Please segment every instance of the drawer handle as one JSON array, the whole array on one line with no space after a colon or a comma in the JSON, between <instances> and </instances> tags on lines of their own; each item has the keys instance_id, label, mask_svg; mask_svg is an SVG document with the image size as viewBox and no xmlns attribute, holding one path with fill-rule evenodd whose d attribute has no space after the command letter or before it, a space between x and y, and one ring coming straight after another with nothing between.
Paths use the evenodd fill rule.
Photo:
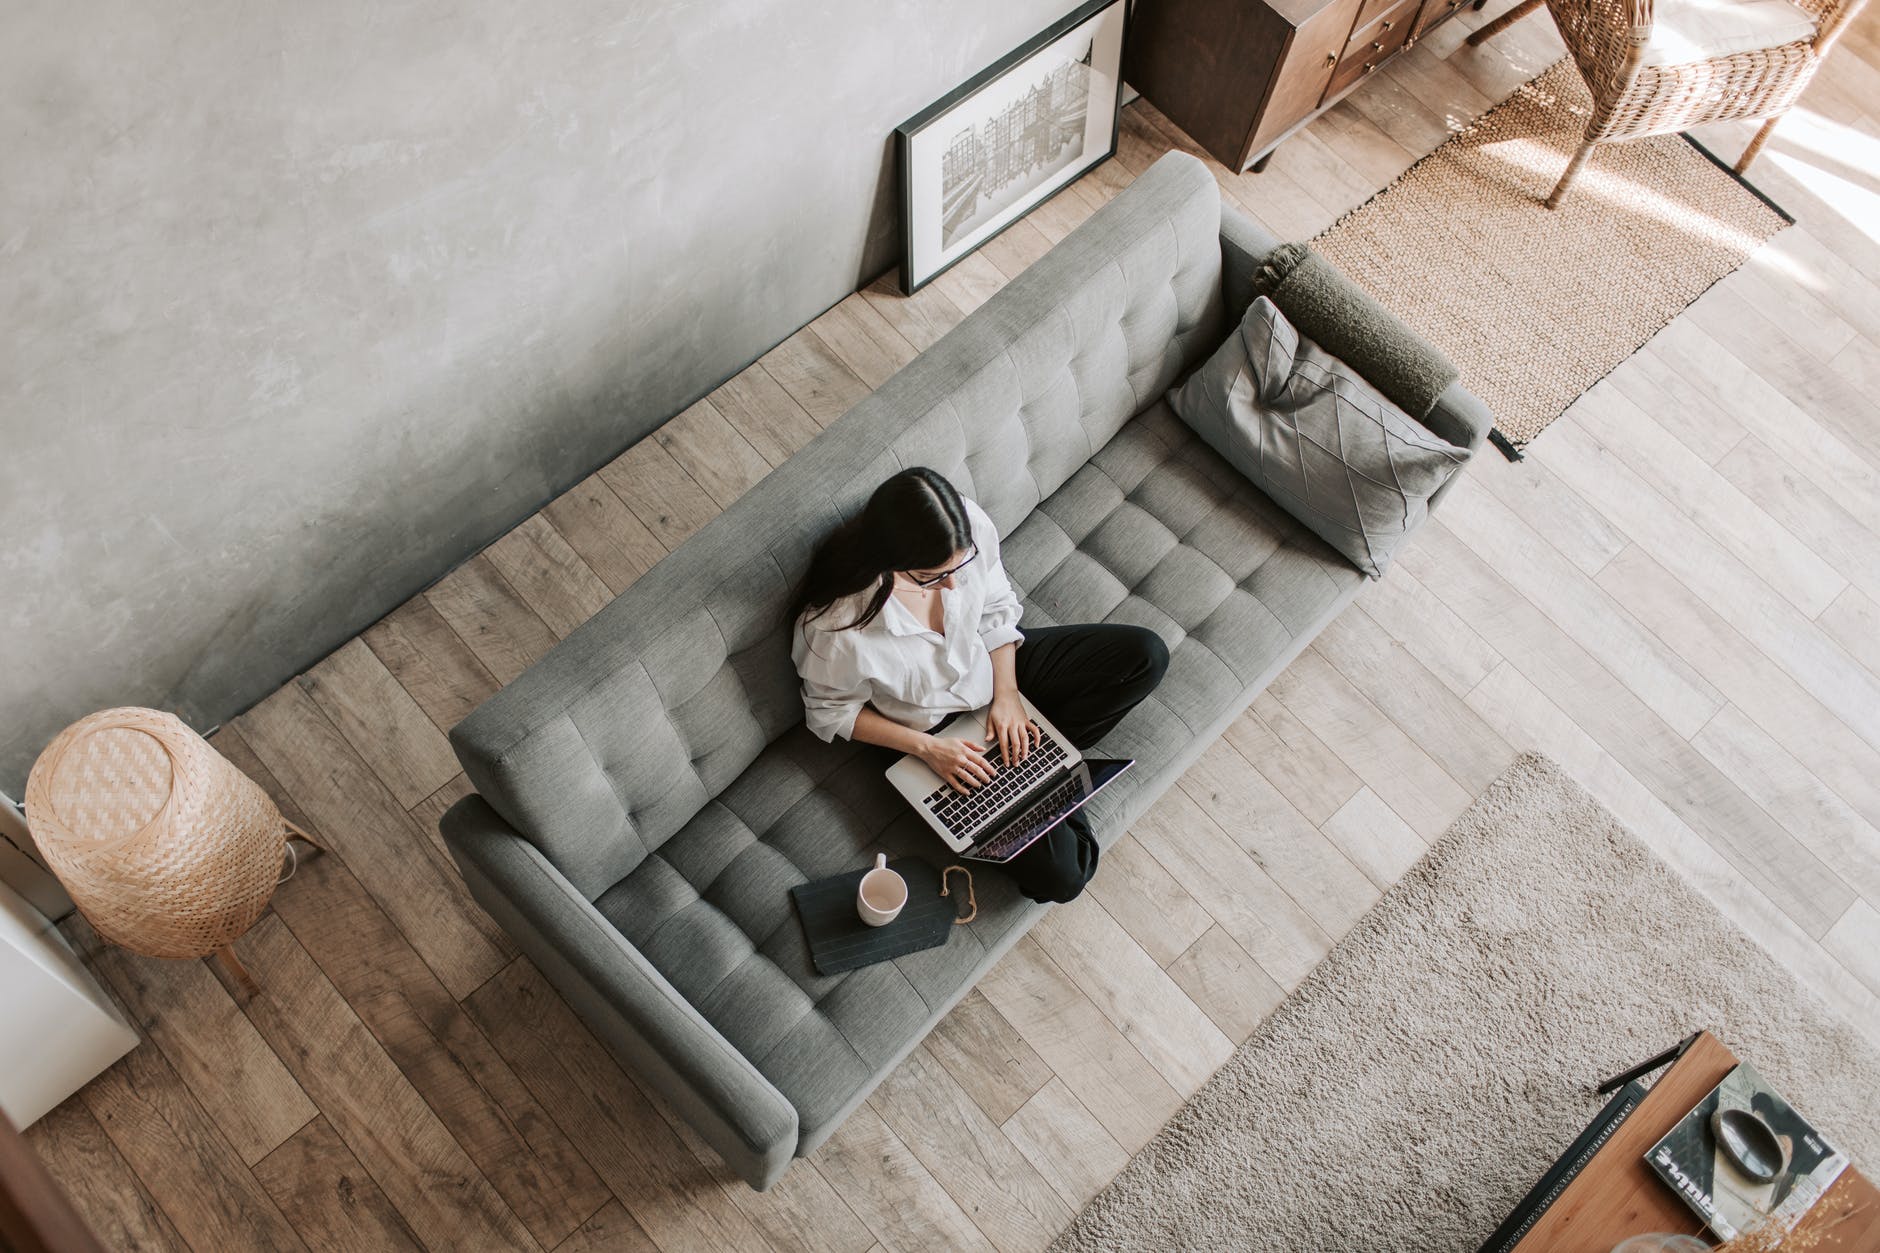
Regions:
<instances>
[{"instance_id":1,"label":"drawer handle","mask_svg":"<svg viewBox=\"0 0 1880 1253\"><path fill-rule=\"evenodd\" d=\"M1374 51L1381 51L1384 46L1381 41L1371 43Z\"/></svg>"},{"instance_id":2,"label":"drawer handle","mask_svg":"<svg viewBox=\"0 0 1880 1253\"><path fill-rule=\"evenodd\" d=\"M1328 52L1325 63L1327 67L1331 67L1335 65L1338 59L1336 52ZM1461 1L1457 0L1458 4Z\"/></svg>"},{"instance_id":3,"label":"drawer handle","mask_svg":"<svg viewBox=\"0 0 1880 1253\"><path fill-rule=\"evenodd\" d=\"M1394 20L1387 20L1381 24L1381 30L1387 32L1393 28L1394 24Z\"/></svg>"},{"instance_id":4,"label":"drawer handle","mask_svg":"<svg viewBox=\"0 0 1880 1253\"><path fill-rule=\"evenodd\" d=\"M1364 62L1363 73L1368 74L1374 71L1376 67L1376 63L1372 62Z\"/></svg>"}]
</instances>

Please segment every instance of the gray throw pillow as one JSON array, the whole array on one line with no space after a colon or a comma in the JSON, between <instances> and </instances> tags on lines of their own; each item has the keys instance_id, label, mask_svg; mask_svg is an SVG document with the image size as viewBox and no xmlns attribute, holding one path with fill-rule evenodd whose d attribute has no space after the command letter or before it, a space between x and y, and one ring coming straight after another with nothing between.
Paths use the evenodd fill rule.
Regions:
<instances>
[{"instance_id":1,"label":"gray throw pillow","mask_svg":"<svg viewBox=\"0 0 1880 1253\"><path fill-rule=\"evenodd\" d=\"M1236 332L1168 399L1179 416L1209 444L1285 510L1372 577L1380 577L1405 534L1426 516L1429 498L1471 455L1470 451L1443 440L1384 398L1350 367L1301 336L1266 297L1251 305Z\"/></svg>"}]
</instances>

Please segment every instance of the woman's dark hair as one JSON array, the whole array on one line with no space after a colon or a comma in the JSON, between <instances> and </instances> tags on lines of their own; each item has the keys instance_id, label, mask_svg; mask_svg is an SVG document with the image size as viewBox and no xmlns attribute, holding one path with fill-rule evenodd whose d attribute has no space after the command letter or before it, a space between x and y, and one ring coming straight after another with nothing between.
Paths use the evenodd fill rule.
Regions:
<instances>
[{"instance_id":1,"label":"woman's dark hair","mask_svg":"<svg viewBox=\"0 0 1880 1253\"><path fill-rule=\"evenodd\" d=\"M927 467L913 467L895 474L877 488L859 514L834 530L818 547L792 606L792 622L806 612L816 617L841 599L872 589L873 593L856 618L836 629L863 628L879 614L891 593L895 571L939 568L972 543L971 524L960 494L941 474Z\"/></svg>"}]
</instances>

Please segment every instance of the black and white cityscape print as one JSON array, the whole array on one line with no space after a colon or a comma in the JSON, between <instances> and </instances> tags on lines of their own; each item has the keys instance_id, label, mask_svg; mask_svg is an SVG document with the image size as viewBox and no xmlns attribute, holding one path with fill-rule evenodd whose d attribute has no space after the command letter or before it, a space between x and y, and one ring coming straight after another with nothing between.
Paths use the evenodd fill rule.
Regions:
<instances>
[{"instance_id":1,"label":"black and white cityscape print","mask_svg":"<svg viewBox=\"0 0 1880 1253\"><path fill-rule=\"evenodd\" d=\"M999 112L962 128L951 138L941 158L942 248L948 248L1084 154L1093 41L1086 40L1081 55L1042 69L1038 79Z\"/></svg>"}]
</instances>

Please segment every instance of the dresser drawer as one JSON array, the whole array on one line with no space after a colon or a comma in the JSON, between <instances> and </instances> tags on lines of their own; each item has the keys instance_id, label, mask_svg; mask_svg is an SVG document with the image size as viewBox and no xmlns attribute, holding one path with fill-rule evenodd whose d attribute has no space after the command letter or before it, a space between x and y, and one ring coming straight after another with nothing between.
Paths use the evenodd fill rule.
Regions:
<instances>
[{"instance_id":1,"label":"dresser drawer","mask_svg":"<svg viewBox=\"0 0 1880 1253\"><path fill-rule=\"evenodd\" d=\"M1419 7L1424 0L1396 0L1388 7L1379 9L1368 16L1361 16L1348 38L1341 60L1348 59L1354 52L1366 49L1380 56L1388 55L1387 49L1401 46L1417 21Z\"/></svg>"},{"instance_id":2,"label":"dresser drawer","mask_svg":"<svg viewBox=\"0 0 1880 1253\"><path fill-rule=\"evenodd\" d=\"M1354 33L1369 26L1377 19L1386 15L1386 11L1401 4L1404 0L1364 0L1355 19Z\"/></svg>"},{"instance_id":3,"label":"dresser drawer","mask_svg":"<svg viewBox=\"0 0 1880 1253\"><path fill-rule=\"evenodd\" d=\"M1467 4L1470 0L1427 0L1415 22L1415 37L1420 39L1426 31L1455 14Z\"/></svg>"},{"instance_id":4,"label":"dresser drawer","mask_svg":"<svg viewBox=\"0 0 1880 1253\"><path fill-rule=\"evenodd\" d=\"M1373 73L1387 60L1401 50L1411 35L1420 0L1405 0L1353 34L1335 67L1324 100L1331 100L1359 80Z\"/></svg>"}]
</instances>

